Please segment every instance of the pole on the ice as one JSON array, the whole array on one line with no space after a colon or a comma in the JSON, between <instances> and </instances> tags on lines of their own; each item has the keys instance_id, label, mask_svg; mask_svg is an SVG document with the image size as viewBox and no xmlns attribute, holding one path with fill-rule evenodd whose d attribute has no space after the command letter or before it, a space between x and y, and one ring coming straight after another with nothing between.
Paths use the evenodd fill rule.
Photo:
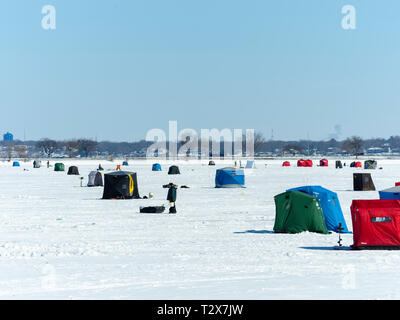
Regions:
<instances>
[{"instance_id":1,"label":"pole on the ice","mask_svg":"<svg viewBox=\"0 0 400 320\"><path fill-rule=\"evenodd\" d=\"M341 241L342 241L341 236L341 231L345 229L343 228L341 223L339 223L338 230L339 235L339 239L338 243L340 248L342 246Z\"/></svg>"}]
</instances>

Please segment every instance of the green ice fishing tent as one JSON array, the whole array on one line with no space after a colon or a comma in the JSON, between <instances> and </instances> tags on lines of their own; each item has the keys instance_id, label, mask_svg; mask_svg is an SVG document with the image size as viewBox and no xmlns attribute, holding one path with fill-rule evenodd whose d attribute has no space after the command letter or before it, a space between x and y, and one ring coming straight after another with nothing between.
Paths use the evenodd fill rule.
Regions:
<instances>
[{"instance_id":1,"label":"green ice fishing tent","mask_svg":"<svg viewBox=\"0 0 400 320\"><path fill-rule=\"evenodd\" d=\"M54 167L54 171L64 171L65 169L64 164L62 163L56 163Z\"/></svg>"},{"instance_id":2,"label":"green ice fishing tent","mask_svg":"<svg viewBox=\"0 0 400 320\"><path fill-rule=\"evenodd\" d=\"M322 209L319 202L318 198L312 196L302 192L296 191L290 191L279 194L274 197L276 209L275 223L273 230L277 233L299 233L305 231L327 234L329 233L326 226Z\"/></svg>"}]
</instances>

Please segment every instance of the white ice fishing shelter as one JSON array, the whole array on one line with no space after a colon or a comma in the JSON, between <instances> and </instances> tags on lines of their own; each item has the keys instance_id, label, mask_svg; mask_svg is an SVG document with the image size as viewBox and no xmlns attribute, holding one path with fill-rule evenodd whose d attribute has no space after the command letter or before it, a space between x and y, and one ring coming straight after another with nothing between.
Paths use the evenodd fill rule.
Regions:
<instances>
[{"instance_id":1,"label":"white ice fishing shelter","mask_svg":"<svg viewBox=\"0 0 400 320\"><path fill-rule=\"evenodd\" d=\"M103 181L101 172L97 171L91 171L88 176L88 182L87 186L90 187L99 186L103 186Z\"/></svg>"},{"instance_id":2,"label":"white ice fishing shelter","mask_svg":"<svg viewBox=\"0 0 400 320\"><path fill-rule=\"evenodd\" d=\"M34 160L33 163L33 168L40 168L41 166L41 160Z\"/></svg>"},{"instance_id":3,"label":"white ice fishing shelter","mask_svg":"<svg viewBox=\"0 0 400 320\"><path fill-rule=\"evenodd\" d=\"M255 168L255 161L253 160L247 160L246 167L244 168L248 169Z\"/></svg>"}]
</instances>

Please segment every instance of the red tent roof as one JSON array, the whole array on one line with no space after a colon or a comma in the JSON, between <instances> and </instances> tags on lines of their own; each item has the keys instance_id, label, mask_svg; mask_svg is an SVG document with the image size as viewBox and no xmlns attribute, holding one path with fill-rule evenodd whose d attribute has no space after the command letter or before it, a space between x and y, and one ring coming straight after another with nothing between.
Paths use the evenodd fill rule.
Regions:
<instances>
[{"instance_id":1,"label":"red tent roof","mask_svg":"<svg viewBox=\"0 0 400 320\"><path fill-rule=\"evenodd\" d=\"M300 159L299 161L298 159L297 166L300 167L312 167L313 165L313 164L312 160L308 159L309 160Z\"/></svg>"},{"instance_id":2,"label":"red tent roof","mask_svg":"<svg viewBox=\"0 0 400 320\"><path fill-rule=\"evenodd\" d=\"M302 167L307 166L305 164L305 160L301 159L299 161L298 159L297 165L298 167Z\"/></svg>"}]
</instances>

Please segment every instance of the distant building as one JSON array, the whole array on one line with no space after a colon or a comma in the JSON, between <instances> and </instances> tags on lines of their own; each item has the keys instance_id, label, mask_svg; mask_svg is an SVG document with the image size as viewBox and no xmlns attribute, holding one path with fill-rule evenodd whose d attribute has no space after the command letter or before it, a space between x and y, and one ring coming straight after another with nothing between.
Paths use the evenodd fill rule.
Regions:
<instances>
[{"instance_id":1,"label":"distant building","mask_svg":"<svg viewBox=\"0 0 400 320\"><path fill-rule=\"evenodd\" d=\"M13 141L13 134L12 134L9 132L5 133L3 136L3 140L6 141Z\"/></svg>"},{"instance_id":2,"label":"distant building","mask_svg":"<svg viewBox=\"0 0 400 320\"><path fill-rule=\"evenodd\" d=\"M368 154L379 154L385 152L385 149L384 149L380 147L370 147L372 148L368 148L367 151Z\"/></svg>"}]
</instances>

